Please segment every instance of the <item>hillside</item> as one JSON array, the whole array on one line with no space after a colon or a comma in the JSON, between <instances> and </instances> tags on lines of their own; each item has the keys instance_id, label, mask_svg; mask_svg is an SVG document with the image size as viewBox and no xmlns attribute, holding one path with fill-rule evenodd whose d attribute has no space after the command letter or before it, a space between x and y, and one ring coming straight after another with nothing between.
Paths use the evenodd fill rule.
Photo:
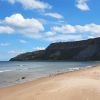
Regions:
<instances>
[{"instance_id":1,"label":"hillside","mask_svg":"<svg viewBox=\"0 0 100 100\"><path fill-rule=\"evenodd\" d=\"M100 60L100 38L94 38L96 39L91 39L79 41L71 42L65 42L53 43L48 46L45 50L36 51L34 52L30 52L22 54L19 55L15 57L10 59L10 61L21 61L36 60L60 60L81 61L96 60Z\"/></svg>"}]
</instances>

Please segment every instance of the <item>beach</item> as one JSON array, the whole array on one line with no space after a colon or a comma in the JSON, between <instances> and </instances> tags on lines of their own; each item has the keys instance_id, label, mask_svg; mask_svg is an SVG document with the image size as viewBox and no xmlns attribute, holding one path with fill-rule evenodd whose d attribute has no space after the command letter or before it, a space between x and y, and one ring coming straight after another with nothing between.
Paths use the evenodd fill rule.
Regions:
<instances>
[{"instance_id":1,"label":"beach","mask_svg":"<svg viewBox=\"0 0 100 100\"><path fill-rule=\"evenodd\" d=\"M33 61L35 62L27 61L29 62L17 62L19 61L14 62L4 61L5 62L0 62L0 88L2 87L6 87L14 85L23 83L39 79L40 78L47 77L53 75L55 75L61 73L73 71L85 68L94 66L95 65L100 64L100 62L99 61L87 62L48 62L50 61L46 62L47 61L43 62L42 61L37 62Z\"/></svg>"},{"instance_id":2,"label":"beach","mask_svg":"<svg viewBox=\"0 0 100 100\"><path fill-rule=\"evenodd\" d=\"M0 89L0 100L100 100L100 65L97 65L97 66L89 68L82 69L77 71L69 72L56 75L52 75L48 77L42 78L29 82L23 83L24 84L19 84L12 86L1 88Z\"/></svg>"}]
</instances>

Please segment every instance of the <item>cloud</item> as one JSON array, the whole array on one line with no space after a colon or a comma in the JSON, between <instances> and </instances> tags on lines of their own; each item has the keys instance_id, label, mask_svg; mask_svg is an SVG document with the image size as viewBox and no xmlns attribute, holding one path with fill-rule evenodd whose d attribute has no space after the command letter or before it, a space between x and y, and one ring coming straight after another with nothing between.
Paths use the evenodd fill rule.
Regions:
<instances>
[{"instance_id":1,"label":"cloud","mask_svg":"<svg viewBox=\"0 0 100 100\"><path fill-rule=\"evenodd\" d=\"M83 11L87 11L91 9L90 8L87 3L89 0L76 0L76 7L81 10Z\"/></svg>"},{"instance_id":2,"label":"cloud","mask_svg":"<svg viewBox=\"0 0 100 100\"><path fill-rule=\"evenodd\" d=\"M6 23L12 26L14 26L18 28L20 27L21 28L35 28L39 27L40 30L44 30L44 28L42 24L42 22L41 24L39 20L38 22L38 20L34 18L28 19L29 18L25 19L22 15L18 13L16 14L9 16L11 17L6 17L4 21Z\"/></svg>"},{"instance_id":3,"label":"cloud","mask_svg":"<svg viewBox=\"0 0 100 100\"><path fill-rule=\"evenodd\" d=\"M82 33L89 33L94 34L92 33L96 34L100 34L100 25L99 25L92 23L91 24L81 25L72 25L68 24L60 27L61 26L55 26L51 28L52 30L53 31L57 33L57 32L60 33L77 33L75 32Z\"/></svg>"},{"instance_id":4,"label":"cloud","mask_svg":"<svg viewBox=\"0 0 100 100\"><path fill-rule=\"evenodd\" d=\"M44 2L39 0L8 0L8 2L12 4L19 3L26 9L32 10L33 9L41 10L50 9L52 6L47 3Z\"/></svg>"},{"instance_id":5,"label":"cloud","mask_svg":"<svg viewBox=\"0 0 100 100\"><path fill-rule=\"evenodd\" d=\"M56 27L52 27L52 29L54 32L63 33L75 33L76 31L75 27L74 27L71 25L64 25L60 27L54 26Z\"/></svg>"},{"instance_id":6,"label":"cloud","mask_svg":"<svg viewBox=\"0 0 100 100\"><path fill-rule=\"evenodd\" d=\"M0 33L4 33L2 32L7 33L17 33L22 34L26 36L30 37L34 38L32 37L36 38L34 37L38 38L39 37L39 33L43 31L44 31L44 27L42 23L38 20L34 18L28 19L30 18L24 18L21 14L17 13L18 14L14 14L8 17L7 17L3 20L2 21L3 26L0 27ZM4 26L4 25L8 25L9 27Z\"/></svg>"},{"instance_id":7,"label":"cloud","mask_svg":"<svg viewBox=\"0 0 100 100\"><path fill-rule=\"evenodd\" d=\"M57 13L45 13L45 16L48 16L59 19L62 19L63 17L61 14Z\"/></svg>"},{"instance_id":8,"label":"cloud","mask_svg":"<svg viewBox=\"0 0 100 100\"><path fill-rule=\"evenodd\" d=\"M72 35L60 34L60 35L46 38L48 40L53 42L60 41L60 42L63 41L70 41L74 40L75 41L84 39L82 37L82 35Z\"/></svg>"},{"instance_id":9,"label":"cloud","mask_svg":"<svg viewBox=\"0 0 100 100\"><path fill-rule=\"evenodd\" d=\"M8 26L0 26L0 34L4 33L11 34L14 32L14 29Z\"/></svg>"},{"instance_id":10,"label":"cloud","mask_svg":"<svg viewBox=\"0 0 100 100\"><path fill-rule=\"evenodd\" d=\"M8 17L5 17L4 20L0 21L2 22L0 28L0 32L1 34L5 33L5 34L7 33L12 34L10 33L15 34L21 34L21 35L35 39L48 40L48 41L55 40L62 40L67 41L68 39L71 40L71 39L76 40L78 36L78 39L83 39L81 38L85 35L83 34L88 34L85 36L90 37L99 37L100 35L100 25L98 24L93 23L82 25L71 25L71 24L57 25L53 26L47 31L46 32L44 26L42 22L34 18L25 18L20 14L14 14ZM20 40L20 43L26 43L26 41L24 40Z\"/></svg>"},{"instance_id":11,"label":"cloud","mask_svg":"<svg viewBox=\"0 0 100 100\"><path fill-rule=\"evenodd\" d=\"M44 47L36 47L32 49L35 51L40 50L44 50L46 48Z\"/></svg>"},{"instance_id":12,"label":"cloud","mask_svg":"<svg viewBox=\"0 0 100 100\"><path fill-rule=\"evenodd\" d=\"M46 36L52 36L56 35L56 32L50 31L46 32L45 31Z\"/></svg>"},{"instance_id":13,"label":"cloud","mask_svg":"<svg viewBox=\"0 0 100 100\"><path fill-rule=\"evenodd\" d=\"M63 41L78 40L82 40L84 35L88 34L87 35L87 38L91 38L100 37L100 25L99 25L92 23L91 24L81 25L70 25L70 24L59 26L55 26L51 28L51 31L45 33L46 35L45 39L51 41Z\"/></svg>"},{"instance_id":14,"label":"cloud","mask_svg":"<svg viewBox=\"0 0 100 100\"><path fill-rule=\"evenodd\" d=\"M75 26L78 31L81 32L85 32L96 33L100 33L100 25L98 25L93 23L91 24L87 24L83 26L79 25L77 25Z\"/></svg>"},{"instance_id":15,"label":"cloud","mask_svg":"<svg viewBox=\"0 0 100 100\"><path fill-rule=\"evenodd\" d=\"M19 40L20 43L25 44L28 42L25 40L21 40L23 39Z\"/></svg>"},{"instance_id":16,"label":"cloud","mask_svg":"<svg viewBox=\"0 0 100 100\"><path fill-rule=\"evenodd\" d=\"M4 47L12 45L9 43L0 43L0 46L4 46Z\"/></svg>"},{"instance_id":17,"label":"cloud","mask_svg":"<svg viewBox=\"0 0 100 100\"><path fill-rule=\"evenodd\" d=\"M88 33L92 36L90 37L100 37L100 25L98 25L93 23L91 24L87 24L83 26L79 25L77 25L75 26L78 32L83 33Z\"/></svg>"}]
</instances>

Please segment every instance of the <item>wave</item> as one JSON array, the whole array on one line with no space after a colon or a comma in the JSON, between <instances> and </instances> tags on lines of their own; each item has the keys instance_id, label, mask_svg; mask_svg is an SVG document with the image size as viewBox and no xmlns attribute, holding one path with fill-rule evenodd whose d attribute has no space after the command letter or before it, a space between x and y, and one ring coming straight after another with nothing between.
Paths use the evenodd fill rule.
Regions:
<instances>
[{"instance_id":1,"label":"wave","mask_svg":"<svg viewBox=\"0 0 100 100\"><path fill-rule=\"evenodd\" d=\"M5 72L11 71L13 70L0 70L0 73Z\"/></svg>"}]
</instances>

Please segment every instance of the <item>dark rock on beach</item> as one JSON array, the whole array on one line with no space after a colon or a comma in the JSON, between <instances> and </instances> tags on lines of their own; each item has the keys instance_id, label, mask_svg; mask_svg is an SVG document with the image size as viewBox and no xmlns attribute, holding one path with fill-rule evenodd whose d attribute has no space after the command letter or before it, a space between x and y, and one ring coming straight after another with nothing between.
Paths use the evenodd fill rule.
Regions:
<instances>
[{"instance_id":1,"label":"dark rock on beach","mask_svg":"<svg viewBox=\"0 0 100 100\"><path fill-rule=\"evenodd\" d=\"M21 79L25 79L26 77L23 76Z\"/></svg>"}]
</instances>

